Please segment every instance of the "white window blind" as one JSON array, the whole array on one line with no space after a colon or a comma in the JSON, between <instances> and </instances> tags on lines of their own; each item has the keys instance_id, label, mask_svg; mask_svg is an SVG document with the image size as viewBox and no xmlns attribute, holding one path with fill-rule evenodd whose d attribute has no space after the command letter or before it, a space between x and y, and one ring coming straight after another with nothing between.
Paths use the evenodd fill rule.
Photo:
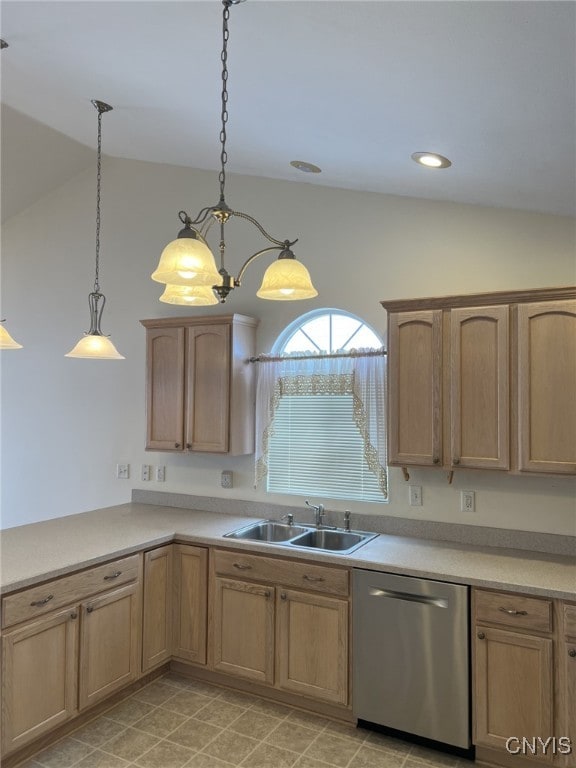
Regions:
<instances>
[{"instance_id":1,"label":"white window blind","mask_svg":"<svg viewBox=\"0 0 576 768\"><path fill-rule=\"evenodd\" d=\"M370 502L382 502L386 500L376 476L369 468L364 455L364 443L353 418L353 394L335 395L319 395L286 395L281 398L274 416L274 424L269 444L267 490L271 492Z\"/></svg>"}]
</instances>

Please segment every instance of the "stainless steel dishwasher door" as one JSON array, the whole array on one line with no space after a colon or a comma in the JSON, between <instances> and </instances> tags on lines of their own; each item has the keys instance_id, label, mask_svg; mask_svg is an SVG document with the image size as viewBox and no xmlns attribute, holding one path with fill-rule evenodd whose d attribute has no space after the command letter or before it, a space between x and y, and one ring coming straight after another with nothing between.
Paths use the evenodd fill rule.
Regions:
<instances>
[{"instance_id":1,"label":"stainless steel dishwasher door","mask_svg":"<svg viewBox=\"0 0 576 768\"><path fill-rule=\"evenodd\" d=\"M468 587L459 585L358 569L353 570L353 710L356 718L461 748L470 748L470 728Z\"/></svg>"}]
</instances>

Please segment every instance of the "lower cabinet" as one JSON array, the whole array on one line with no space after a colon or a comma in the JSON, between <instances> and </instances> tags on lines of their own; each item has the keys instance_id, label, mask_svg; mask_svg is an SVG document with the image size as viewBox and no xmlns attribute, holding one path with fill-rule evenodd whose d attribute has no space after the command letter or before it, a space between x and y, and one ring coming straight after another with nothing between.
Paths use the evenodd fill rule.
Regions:
<instances>
[{"instance_id":1,"label":"lower cabinet","mask_svg":"<svg viewBox=\"0 0 576 768\"><path fill-rule=\"evenodd\" d=\"M143 621L142 660L142 671L147 672L168 661L172 654L172 617L174 584L173 569L173 544L145 552L144 557Z\"/></svg>"},{"instance_id":2,"label":"lower cabinet","mask_svg":"<svg viewBox=\"0 0 576 768\"><path fill-rule=\"evenodd\" d=\"M80 712L136 679L140 673L141 631L140 555L129 557L2 598L2 755L8 755L69 720Z\"/></svg>"},{"instance_id":3,"label":"lower cabinet","mask_svg":"<svg viewBox=\"0 0 576 768\"><path fill-rule=\"evenodd\" d=\"M179 660L205 665L206 661L207 647L208 552L206 548L189 545L175 544L173 548L174 566L174 600L172 616L173 657Z\"/></svg>"},{"instance_id":4,"label":"lower cabinet","mask_svg":"<svg viewBox=\"0 0 576 768\"><path fill-rule=\"evenodd\" d=\"M215 550L212 564L211 596L212 600L211 644L212 652L211 665L214 669L316 700L345 706L349 704L348 681L349 591L347 570L240 553Z\"/></svg>"},{"instance_id":5,"label":"lower cabinet","mask_svg":"<svg viewBox=\"0 0 576 768\"><path fill-rule=\"evenodd\" d=\"M569 742L571 748L571 752L566 751L561 764L567 768L572 768L576 763L576 604L564 603L562 607L562 639L560 643L559 654L560 705L561 733Z\"/></svg>"}]
</instances>

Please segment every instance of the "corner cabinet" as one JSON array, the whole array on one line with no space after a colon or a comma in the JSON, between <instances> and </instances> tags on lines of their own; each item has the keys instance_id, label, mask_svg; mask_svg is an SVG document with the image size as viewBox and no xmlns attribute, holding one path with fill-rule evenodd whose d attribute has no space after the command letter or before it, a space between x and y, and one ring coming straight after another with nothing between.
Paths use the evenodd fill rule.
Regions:
<instances>
[{"instance_id":1,"label":"corner cabinet","mask_svg":"<svg viewBox=\"0 0 576 768\"><path fill-rule=\"evenodd\" d=\"M390 466L408 465L507 470L517 472L576 474L576 288L567 288L382 302L388 313L388 450Z\"/></svg>"},{"instance_id":2,"label":"corner cabinet","mask_svg":"<svg viewBox=\"0 0 576 768\"><path fill-rule=\"evenodd\" d=\"M255 334L258 321L252 318L236 314L216 317L168 318L140 321L146 329L147 347L147 428L146 449L159 451L227 453L235 456L254 452L254 366L247 361L255 352Z\"/></svg>"}]
</instances>

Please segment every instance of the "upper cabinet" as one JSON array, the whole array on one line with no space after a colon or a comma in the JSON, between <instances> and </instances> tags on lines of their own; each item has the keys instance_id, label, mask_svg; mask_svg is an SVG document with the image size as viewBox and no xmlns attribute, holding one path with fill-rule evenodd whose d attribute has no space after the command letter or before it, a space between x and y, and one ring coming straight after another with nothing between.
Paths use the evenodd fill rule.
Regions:
<instances>
[{"instance_id":1,"label":"upper cabinet","mask_svg":"<svg viewBox=\"0 0 576 768\"><path fill-rule=\"evenodd\" d=\"M576 288L563 288L387 302L381 302L388 312L388 437L389 465L440 466L446 468L483 468L525 472L576 474Z\"/></svg>"},{"instance_id":2,"label":"upper cabinet","mask_svg":"<svg viewBox=\"0 0 576 768\"><path fill-rule=\"evenodd\" d=\"M230 315L217 317L167 318L140 321L146 327L147 341L147 435L146 446L147 450L188 451L238 454L248 454L254 451L254 366L247 361L255 352L255 336L257 320L241 315Z\"/></svg>"}]
</instances>

